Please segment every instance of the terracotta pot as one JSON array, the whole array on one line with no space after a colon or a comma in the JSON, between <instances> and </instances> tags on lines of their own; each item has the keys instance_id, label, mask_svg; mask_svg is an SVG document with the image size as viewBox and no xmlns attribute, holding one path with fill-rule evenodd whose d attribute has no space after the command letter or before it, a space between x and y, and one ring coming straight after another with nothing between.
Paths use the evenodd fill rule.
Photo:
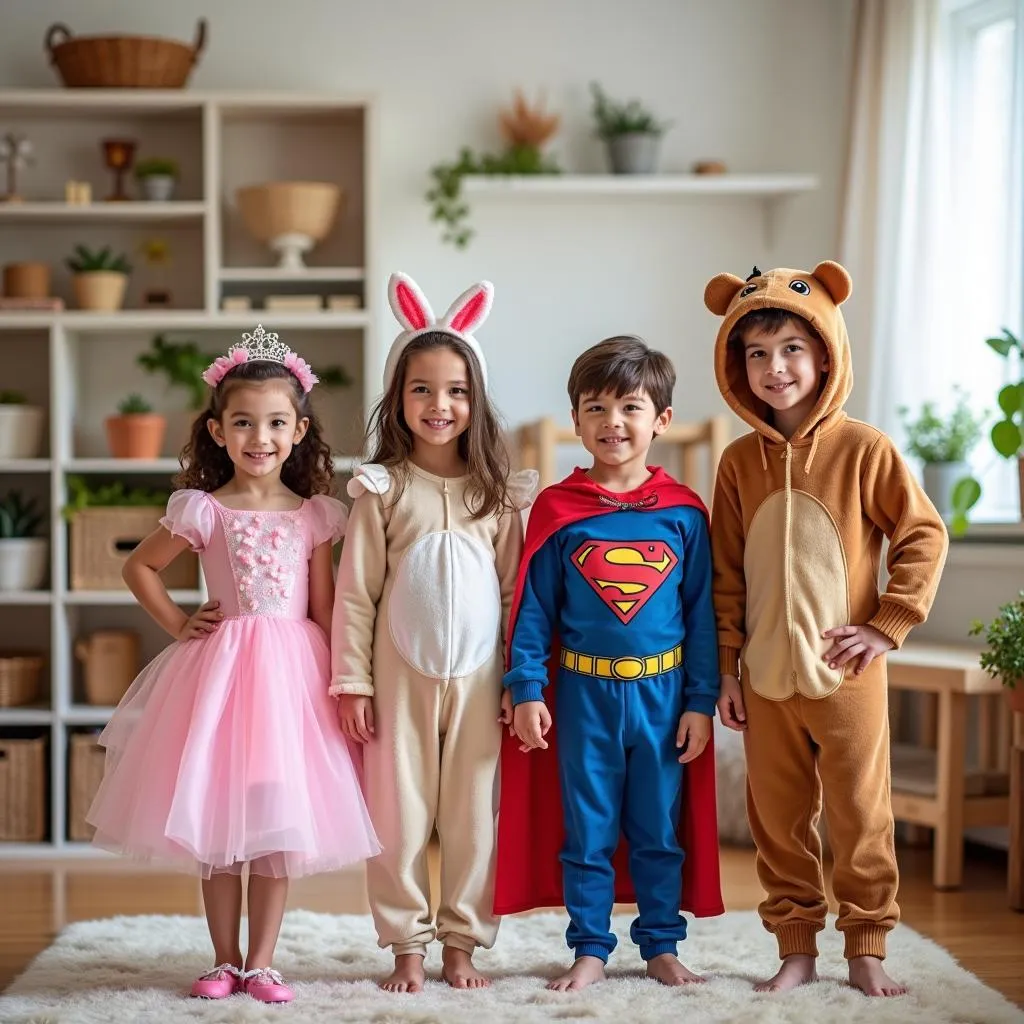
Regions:
<instances>
[{"instance_id":1,"label":"terracotta pot","mask_svg":"<svg viewBox=\"0 0 1024 1024\"><path fill-rule=\"evenodd\" d=\"M1004 690L1009 708L1014 712L1020 714L1024 714L1024 679L1019 679L1013 688L1004 686Z\"/></svg>"},{"instance_id":2,"label":"terracotta pot","mask_svg":"<svg viewBox=\"0 0 1024 1024\"><path fill-rule=\"evenodd\" d=\"M19 262L6 265L3 270L3 294L9 298L44 299L50 297L50 268L48 264L40 262Z\"/></svg>"},{"instance_id":3,"label":"terracotta pot","mask_svg":"<svg viewBox=\"0 0 1024 1024\"><path fill-rule=\"evenodd\" d=\"M108 446L112 456L116 458L137 459L155 459L160 457L166 428L166 419L163 415L149 413L111 416L105 419Z\"/></svg>"},{"instance_id":4,"label":"terracotta pot","mask_svg":"<svg viewBox=\"0 0 1024 1024\"><path fill-rule=\"evenodd\" d=\"M92 271L73 275L73 285L76 303L82 310L103 311L114 311L120 309L123 303L127 282L127 275L111 271Z\"/></svg>"}]
</instances>

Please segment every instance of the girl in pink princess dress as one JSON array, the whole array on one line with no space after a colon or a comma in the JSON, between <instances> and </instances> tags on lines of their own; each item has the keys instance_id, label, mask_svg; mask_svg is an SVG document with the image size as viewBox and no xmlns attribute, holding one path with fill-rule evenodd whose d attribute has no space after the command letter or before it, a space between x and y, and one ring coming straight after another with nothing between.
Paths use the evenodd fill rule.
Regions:
<instances>
[{"instance_id":1,"label":"girl in pink princess dress","mask_svg":"<svg viewBox=\"0 0 1024 1024\"><path fill-rule=\"evenodd\" d=\"M128 691L98 740L107 750L105 776L88 815L98 844L146 860L199 870L216 966L193 983L192 995L215 999L243 991L264 1002L288 1002L293 995L271 964L284 910L289 877L332 870L380 852L329 689L331 669L329 647L333 601L332 544L345 533L345 506L326 495L330 479L330 453L308 399L316 379L305 362L260 326L209 368L204 376L212 389L209 407L196 419L165 518L128 558L123 577L141 604L175 640L144 669ZM158 573L188 547L200 554L211 599L190 617L172 602ZM243 869L248 866L249 944L244 962L239 946Z\"/></svg>"}]
</instances>

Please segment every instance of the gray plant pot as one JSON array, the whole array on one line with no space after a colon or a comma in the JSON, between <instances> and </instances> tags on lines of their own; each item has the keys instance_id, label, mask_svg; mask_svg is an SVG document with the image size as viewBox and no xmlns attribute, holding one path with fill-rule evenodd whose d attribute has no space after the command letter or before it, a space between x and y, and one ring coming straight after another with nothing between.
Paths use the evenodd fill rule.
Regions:
<instances>
[{"instance_id":1,"label":"gray plant pot","mask_svg":"<svg viewBox=\"0 0 1024 1024\"><path fill-rule=\"evenodd\" d=\"M630 133L612 137L606 140L609 161L613 174L653 174L656 167L660 137L650 133Z\"/></svg>"},{"instance_id":2,"label":"gray plant pot","mask_svg":"<svg viewBox=\"0 0 1024 1024\"><path fill-rule=\"evenodd\" d=\"M926 463L923 467L923 482L924 490L942 517L947 520L953 516L952 499L952 492L956 482L970 473L969 464L962 462L948 462L946 463Z\"/></svg>"},{"instance_id":3,"label":"gray plant pot","mask_svg":"<svg viewBox=\"0 0 1024 1024\"><path fill-rule=\"evenodd\" d=\"M144 197L148 200L161 202L168 201L172 198L175 186L175 178L168 175L150 175L140 179Z\"/></svg>"}]
</instances>

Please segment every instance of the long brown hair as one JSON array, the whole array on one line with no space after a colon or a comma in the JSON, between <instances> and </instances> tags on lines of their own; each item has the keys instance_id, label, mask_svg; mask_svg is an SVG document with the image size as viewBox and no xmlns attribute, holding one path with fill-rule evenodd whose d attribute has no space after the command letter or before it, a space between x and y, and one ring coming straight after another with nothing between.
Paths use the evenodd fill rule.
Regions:
<instances>
[{"instance_id":1,"label":"long brown hair","mask_svg":"<svg viewBox=\"0 0 1024 1024\"><path fill-rule=\"evenodd\" d=\"M321 424L312 409L311 402L292 373L280 363L267 361L249 361L232 368L211 392L208 407L193 421L190 439L179 456L182 468L173 481L175 488L191 488L211 492L225 485L235 475L235 468L226 450L216 443L209 431L207 424L210 419L221 421L231 392L239 386L260 384L270 381L283 381L287 383L290 397L298 419L308 418L308 428L302 440L294 446L282 468L281 481L293 492L304 498L330 491L331 475L330 449L323 438Z\"/></svg>"},{"instance_id":2,"label":"long brown hair","mask_svg":"<svg viewBox=\"0 0 1024 1024\"><path fill-rule=\"evenodd\" d=\"M457 439L459 457L466 463L471 482L472 504L466 503L473 519L481 519L514 508L506 490L510 461L499 417L487 394L479 362L474 352L460 339L444 331L429 331L413 339L402 352L387 390L372 410L363 443L363 451L372 452L368 460L397 471L400 481L399 494L406 483L406 466L414 447L413 435L405 420L403 410L403 392L409 358L415 353L446 347L463 359L467 368L470 399L470 418L468 427Z\"/></svg>"}]
</instances>

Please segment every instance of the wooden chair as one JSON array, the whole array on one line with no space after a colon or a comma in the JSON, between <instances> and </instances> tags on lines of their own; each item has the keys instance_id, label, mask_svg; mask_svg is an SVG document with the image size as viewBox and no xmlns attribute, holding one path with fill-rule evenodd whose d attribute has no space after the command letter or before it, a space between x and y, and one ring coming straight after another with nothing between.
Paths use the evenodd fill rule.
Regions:
<instances>
[{"instance_id":1,"label":"wooden chair","mask_svg":"<svg viewBox=\"0 0 1024 1024\"><path fill-rule=\"evenodd\" d=\"M653 460L669 469L684 483L697 490L709 503L719 460L729 441L729 422L726 416L715 416L699 422L673 424L652 446ZM555 482L557 449L561 445L580 444L572 427L560 427L553 418L547 417L520 426L515 433L515 444L520 468L538 469L541 488ZM706 452L705 475L701 476L701 452Z\"/></svg>"}]
</instances>

